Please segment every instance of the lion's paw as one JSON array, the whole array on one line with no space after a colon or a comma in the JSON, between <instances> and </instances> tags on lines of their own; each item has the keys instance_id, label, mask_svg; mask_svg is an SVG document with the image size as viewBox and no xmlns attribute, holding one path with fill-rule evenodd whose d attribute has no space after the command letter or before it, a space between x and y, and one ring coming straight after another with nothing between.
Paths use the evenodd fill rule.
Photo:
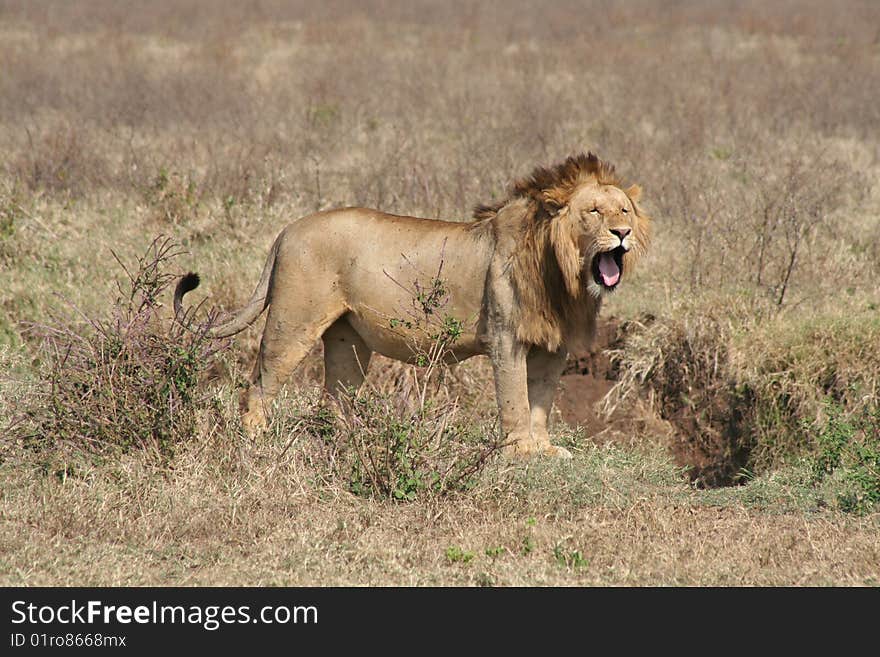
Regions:
<instances>
[{"instance_id":1,"label":"lion's paw","mask_svg":"<svg viewBox=\"0 0 880 657\"><path fill-rule=\"evenodd\" d=\"M258 438L267 430L268 424L264 415L261 413L248 412L242 416L242 424L246 434L251 440L255 440Z\"/></svg>"},{"instance_id":2,"label":"lion's paw","mask_svg":"<svg viewBox=\"0 0 880 657\"><path fill-rule=\"evenodd\" d=\"M509 441L502 449L502 453L505 457L518 459L529 458L536 456L547 456L560 459L567 460L572 458L571 453L565 448L553 445L548 442L538 441L533 438L529 437L528 438L514 439Z\"/></svg>"},{"instance_id":3,"label":"lion's paw","mask_svg":"<svg viewBox=\"0 0 880 657\"><path fill-rule=\"evenodd\" d=\"M548 444L543 446L540 453L545 456L549 456L555 458L563 460L568 460L572 459L572 455L570 451L562 447L550 444Z\"/></svg>"}]
</instances>

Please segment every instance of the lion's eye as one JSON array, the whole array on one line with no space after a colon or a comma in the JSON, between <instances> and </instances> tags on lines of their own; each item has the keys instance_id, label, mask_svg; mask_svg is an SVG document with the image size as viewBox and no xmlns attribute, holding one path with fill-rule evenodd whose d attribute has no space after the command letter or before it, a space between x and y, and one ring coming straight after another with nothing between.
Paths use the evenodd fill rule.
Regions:
<instances>
[{"instance_id":1,"label":"lion's eye","mask_svg":"<svg viewBox=\"0 0 880 657\"><path fill-rule=\"evenodd\" d=\"M625 206L623 209L622 207L622 212L624 213L628 213L629 211Z\"/></svg>"},{"instance_id":2,"label":"lion's eye","mask_svg":"<svg viewBox=\"0 0 880 657\"><path fill-rule=\"evenodd\" d=\"M592 214L599 214L599 212L598 208L594 208L589 212Z\"/></svg>"}]
</instances>

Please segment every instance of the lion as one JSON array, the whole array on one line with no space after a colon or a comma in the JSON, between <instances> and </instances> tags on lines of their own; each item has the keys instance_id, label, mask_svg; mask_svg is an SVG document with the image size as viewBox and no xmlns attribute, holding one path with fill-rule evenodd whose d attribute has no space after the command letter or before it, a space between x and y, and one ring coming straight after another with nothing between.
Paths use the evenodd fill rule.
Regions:
<instances>
[{"instance_id":1,"label":"lion","mask_svg":"<svg viewBox=\"0 0 880 657\"><path fill-rule=\"evenodd\" d=\"M243 404L243 423L250 434L267 426L266 410L286 380L320 337L324 345L325 390L333 396L342 388L359 388L373 352L411 363L413 347L426 337L388 320L411 302L405 287L391 282L404 280L412 270L435 271L442 262L444 284L449 294L446 312L464 321L460 336L451 347L450 358L459 361L481 354L491 359L504 451L511 456L543 454L566 458L570 452L551 443L546 423L568 353L589 349L603 298L614 291L648 248L652 221L639 205L641 190L635 185L623 189L613 166L590 153L571 156L555 166L535 168L531 175L513 183L505 200L475 207L473 221L458 222L394 215L367 208L346 208L319 212L296 220L281 231L270 250L259 282L247 305L210 333L216 338L229 337L245 329L268 309L260 347ZM199 285L199 277L191 272L180 279L174 293L174 312L179 319L183 316L182 297Z\"/></svg>"}]
</instances>

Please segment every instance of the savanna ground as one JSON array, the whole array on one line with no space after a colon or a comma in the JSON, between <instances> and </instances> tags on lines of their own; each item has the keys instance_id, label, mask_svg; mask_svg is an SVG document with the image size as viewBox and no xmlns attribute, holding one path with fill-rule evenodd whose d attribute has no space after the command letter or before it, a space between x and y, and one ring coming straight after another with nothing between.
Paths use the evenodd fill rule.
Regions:
<instances>
[{"instance_id":1,"label":"savanna ground","mask_svg":"<svg viewBox=\"0 0 880 657\"><path fill-rule=\"evenodd\" d=\"M0 1L0 429L0 585L280 584L289 585L852 585L880 583L880 410L880 8L873 2L507 2L56 1ZM169 277L194 268L203 276L201 323L212 305L233 310L248 298L273 238L286 222L318 209L358 204L400 213L465 220L474 204L498 198L513 178L582 150L594 150L642 188L657 232L650 256L605 307L602 339L591 356L571 361L553 432L575 454L572 462L507 462L488 452L496 432L490 368L479 359L433 374L380 359L371 365L366 401L335 407L319 399L320 347L294 377L266 437L247 440L237 419L237 394L257 347L260 323L230 344L212 345L171 325ZM158 234L180 246L166 253L149 247Z\"/></svg>"}]
</instances>

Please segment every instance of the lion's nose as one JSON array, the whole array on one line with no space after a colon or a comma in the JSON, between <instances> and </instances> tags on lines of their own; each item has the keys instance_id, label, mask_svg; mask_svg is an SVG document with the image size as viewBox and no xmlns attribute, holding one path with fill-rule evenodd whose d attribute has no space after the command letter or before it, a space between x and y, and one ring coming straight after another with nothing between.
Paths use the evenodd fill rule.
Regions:
<instances>
[{"instance_id":1,"label":"lion's nose","mask_svg":"<svg viewBox=\"0 0 880 657\"><path fill-rule=\"evenodd\" d=\"M618 236L621 241L622 242L625 237L631 233L631 229L627 227L625 228L618 228L610 229L610 233L611 232L617 236Z\"/></svg>"}]
</instances>

